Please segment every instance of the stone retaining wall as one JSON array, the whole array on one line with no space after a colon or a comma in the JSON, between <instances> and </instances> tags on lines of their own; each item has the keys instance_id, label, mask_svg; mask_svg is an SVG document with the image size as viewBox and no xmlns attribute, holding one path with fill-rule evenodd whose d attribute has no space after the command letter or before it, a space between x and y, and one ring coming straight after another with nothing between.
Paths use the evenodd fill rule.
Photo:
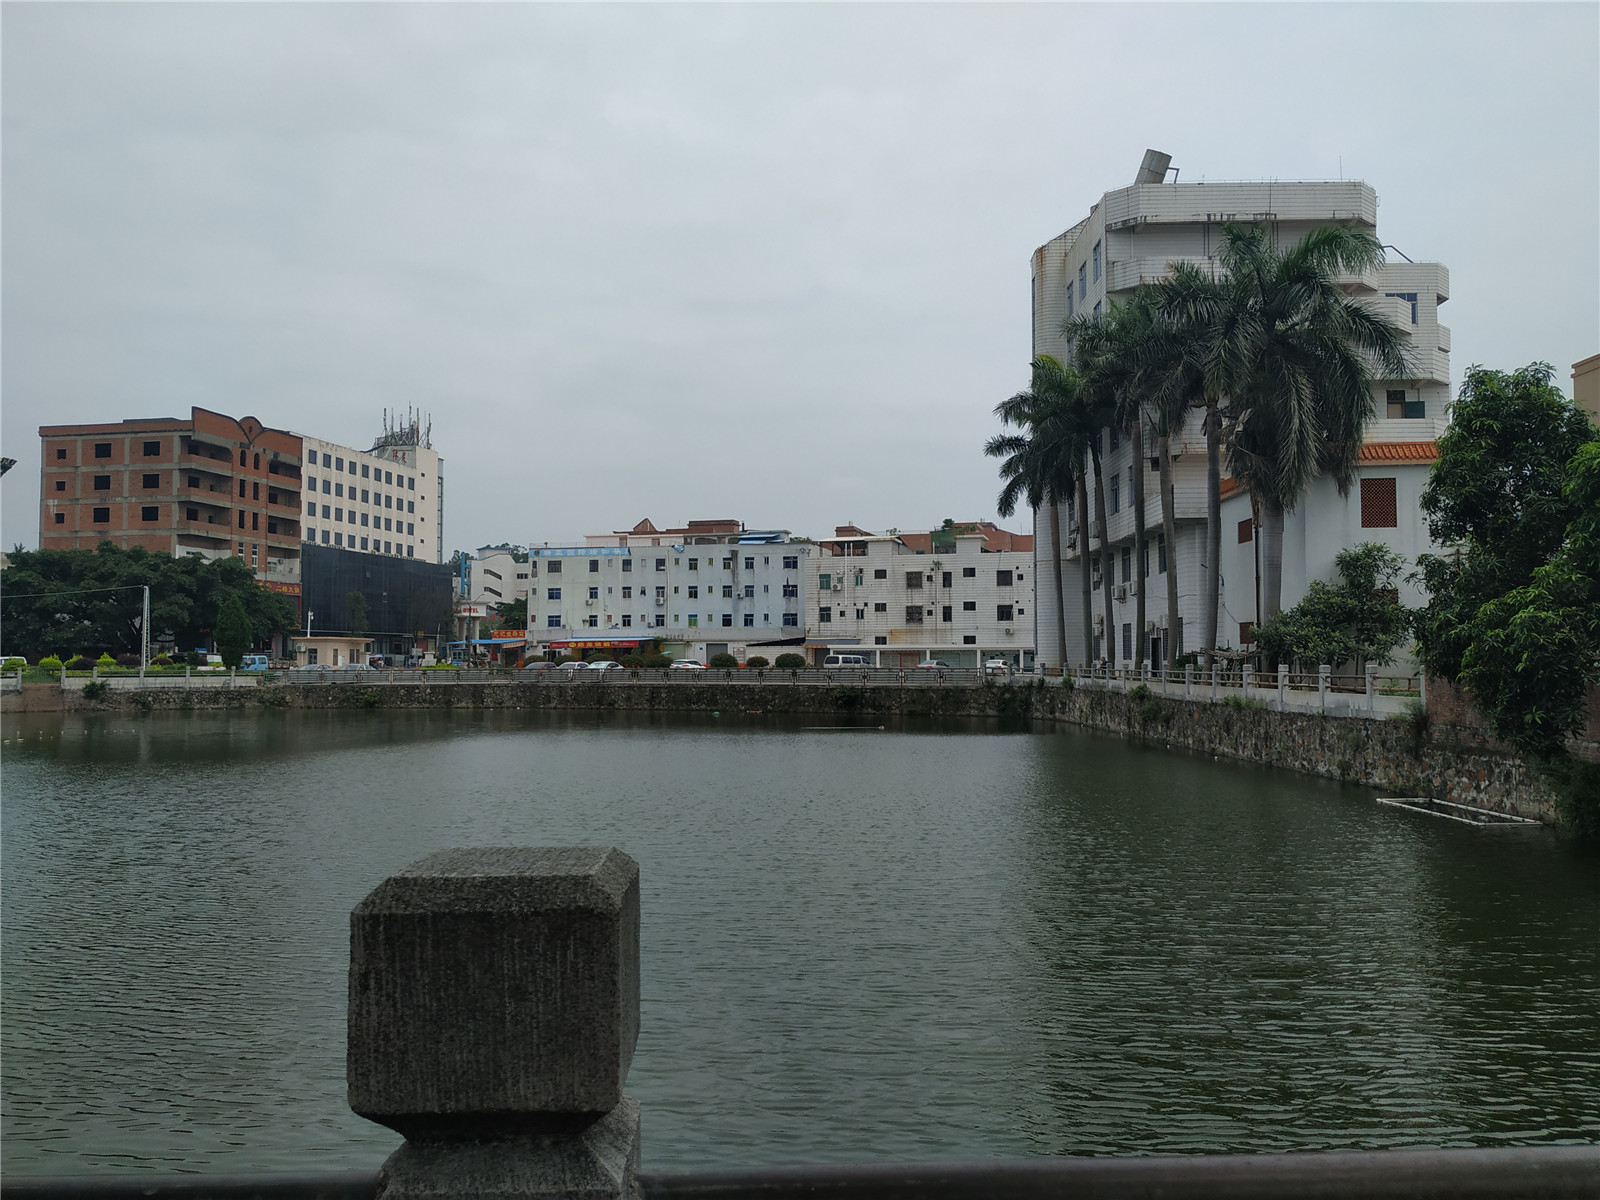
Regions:
<instances>
[{"instance_id":1,"label":"stone retaining wall","mask_svg":"<svg viewBox=\"0 0 1600 1200\"><path fill-rule=\"evenodd\" d=\"M1071 690L1027 684L972 687L881 687L677 683L584 683L493 684L275 685L237 689L118 691L97 702L62 696L68 709L126 711L274 708L320 709L419 708L686 711L741 713L820 713L833 715L1007 717L1062 722L1164 745L1372 786L1392 795L1432 796L1554 823L1556 799L1531 768L1477 731L1463 726L1275 712L1264 708L1131 695L1082 687Z\"/></svg>"}]
</instances>

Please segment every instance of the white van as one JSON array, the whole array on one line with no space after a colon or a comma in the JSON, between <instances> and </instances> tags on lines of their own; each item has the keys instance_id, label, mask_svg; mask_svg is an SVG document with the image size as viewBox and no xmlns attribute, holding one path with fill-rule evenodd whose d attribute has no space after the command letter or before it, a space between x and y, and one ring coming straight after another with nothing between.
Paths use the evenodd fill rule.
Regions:
<instances>
[{"instance_id":1,"label":"white van","mask_svg":"<svg viewBox=\"0 0 1600 1200\"><path fill-rule=\"evenodd\" d=\"M865 656L858 654L831 654L826 656L823 663L824 667L867 667L871 665Z\"/></svg>"}]
</instances>

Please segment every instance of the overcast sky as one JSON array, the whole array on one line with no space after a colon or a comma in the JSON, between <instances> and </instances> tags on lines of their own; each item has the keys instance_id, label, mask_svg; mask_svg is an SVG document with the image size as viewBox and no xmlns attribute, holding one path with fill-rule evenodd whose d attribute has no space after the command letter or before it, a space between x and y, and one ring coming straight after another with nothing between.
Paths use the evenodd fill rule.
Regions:
<instances>
[{"instance_id":1,"label":"overcast sky","mask_svg":"<svg viewBox=\"0 0 1600 1200\"><path fill-rule=\"evenodd\" d=\"M1364 178L1378 190L1381 240L1451 269L1452 370L1551 361L1566 391L1572 362L1599 351L1600 5L677 6L9 4L3 6L3 453L20 461L4 482L3 543L37 545L38 425L186 414L193 404L365 448L387 409L423 408L446 461L446 546L567 540L636 523L727 517L815 536L842 522L907 529L994 515L995 465L981 454L995 403L1027 383L1030 253L1132 177L1146 146L1169 151L1184 180Z\"/></svg>"}]
</instances>

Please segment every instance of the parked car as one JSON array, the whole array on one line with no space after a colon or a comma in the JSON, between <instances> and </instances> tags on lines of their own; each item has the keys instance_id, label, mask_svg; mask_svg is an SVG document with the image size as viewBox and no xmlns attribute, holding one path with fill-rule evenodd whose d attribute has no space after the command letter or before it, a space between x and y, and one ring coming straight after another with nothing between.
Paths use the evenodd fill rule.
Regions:
<instances>
[{"instance_id":1,"label":"parked car","mask_svg":"<svg viewBox=\"0 0 1600 1200\"><path fill-rule=\"evenodd\" d=\"M540 671L556 669L556 664L545 660L532 660L523 663L521 669L533 671Z\"/></svg>"},{"instance_id":2,"label":"parked car","mask_svg":"<svg viewBox=\"0 0 1600 1200\"><path fill-rule=\"evenodd\" d=\"M577 669L588 669L590 664L583 661L573 661L569 662L554 664L559 668L572 670Z\"/></svg>"},{"instance_id":3,"label":"parked car","mask_svg":"<svg viewBox=\"0 0 1600 1200\"><path fill-rule=\"evenodd\" d=\"M269 660L266 654L248 654L241 657L240 669L248 672L253 671L266 672L269 668Z\"/></svg>"},{"instance_id":4,"label":"parked car","mask_svg":"<svg viewBox=\"0 0 1600 1200\"><path fill-rule=\"evenodd\" d=\"M703 663L696 660L690 659L682 659L684 660L674 661L671 665L672 669L702 670L706 669Z\"/></svg>"},{"instance_id":5,"label":"parked car","mask_svg":"<svg viewBox=\"0 0 1600 1200\"><path fill-rule=\"evenodd\" d=\"M855 666L866 667L871 665L865 656L858 654L833 654L825 656L823 667L842 667Z\"/></svg>"},{"instance_id":6,"label":"parked car","mask_svg":"<svg viewBox=\"0 0 1600 1200\"><path fill-rule=\"evenodd\" d=\"M917 664L918 668L923 669L950 669L950 664L941 660L930 660Z\"/></svg>"},{"instance_id":7,"label":"parked car","mask_svg":"<svg viewBox=\"0 0 1600 1200\"><path fill-rule=\"evenodd\" d=\"M1008 661L1000 658L994 658L986 661L983 668L985 674L993 674L1004 675L1009 674L1011 669Z\"/></svg>"},{"instance_id":8,"label":"parked car","mask_svg":"<svg viewBox=\"0 0 1600 1200\"><path fill-rule=\"evenodd\" d=\"M333 669L342 672L360 672L375 673L377 669L366 663L345 663Z\"/></svg>"},{"instance_id":9,"label":"parked car","mask_svg":"<svg viewBox=\"0 0 1600 1200\"><path fill-rule=\"evenodd\" d=\"M621 664L612 660L598 660L588 664L590 670L606 670L621 669Z\"/></svg>"}]
</instances>

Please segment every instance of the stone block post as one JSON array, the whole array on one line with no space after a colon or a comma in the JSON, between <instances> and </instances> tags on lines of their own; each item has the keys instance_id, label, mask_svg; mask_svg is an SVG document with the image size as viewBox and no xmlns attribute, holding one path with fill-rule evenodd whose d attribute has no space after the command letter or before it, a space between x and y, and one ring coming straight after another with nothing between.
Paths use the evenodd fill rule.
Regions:
<instances>
[{"instance_id":1,"label":"stone block post","mask_svg":"<svg viewBox=\"0 0 1600 1200\"><path fill-rule=\"evenodd\" d=\"M1279 711L1285 711L1287 707L1287 693L1289 668L1287 664L1279 663L1277 669L1277 686Z\"/></svg>"},{"instance_id":2,"label":"stone block post","mask_svg":"<svg viewBox=\"0 0 1600 1200\"><path fill-rule=\"evenodd\" d=\"M1327 695L1329 687L1331 671L1331 664L1319 664L1318 671L1318 681L1319 707L1325 712L1327 705Z\"/></svg>"},{"instance_id":3,"label":"stone block post","mask_svg":"<svg viewBox=\"0 0 1600 1200\"><path fill-rule=\"evenodd\" d=\"M1249 700L1253 674L1253 668L1248 665L1242 665L1241 684L1242 682L1242 691L1241 695L1244 700Z\"/></svg>"},{"instance_id":4,"label":"stone block post","mask_svg":"<svg viewBox=\"0 0 1600 1200\"><path fill-rule=\"evenodd\" d=\"M351 913L347 1076L349 1104L356 1113L401 1132L407 1140L382 1167L377 1200L635 1200L639 1150L639 1106L622 1092L639 1029L639 879L637 862L614 847L450 849L427 856L381 883Z\"/></svg>"},{"instance_id":5,"label":"stone block post","mask_svg":"<svg viewBox=\"0 0 1600 1200\"><path fill-rule=\"evenodd\" d=\"M1368 663L1365 668L1365 688L1368 711L1375 711L1376 705L1376 670L1374 664Z\"/></svg>"},{"instance_id":6,"label":"stone block post","mask_svg":"<svg viewBox=\"0 0 1600 1200\"><path fill-rule=\"evenodd\" d=\"M1192 697L1194 677L1194 665L1190 663L1185 665L1184 672L1184 696L1186 700Z\"/></svg>"}]
</instances>

